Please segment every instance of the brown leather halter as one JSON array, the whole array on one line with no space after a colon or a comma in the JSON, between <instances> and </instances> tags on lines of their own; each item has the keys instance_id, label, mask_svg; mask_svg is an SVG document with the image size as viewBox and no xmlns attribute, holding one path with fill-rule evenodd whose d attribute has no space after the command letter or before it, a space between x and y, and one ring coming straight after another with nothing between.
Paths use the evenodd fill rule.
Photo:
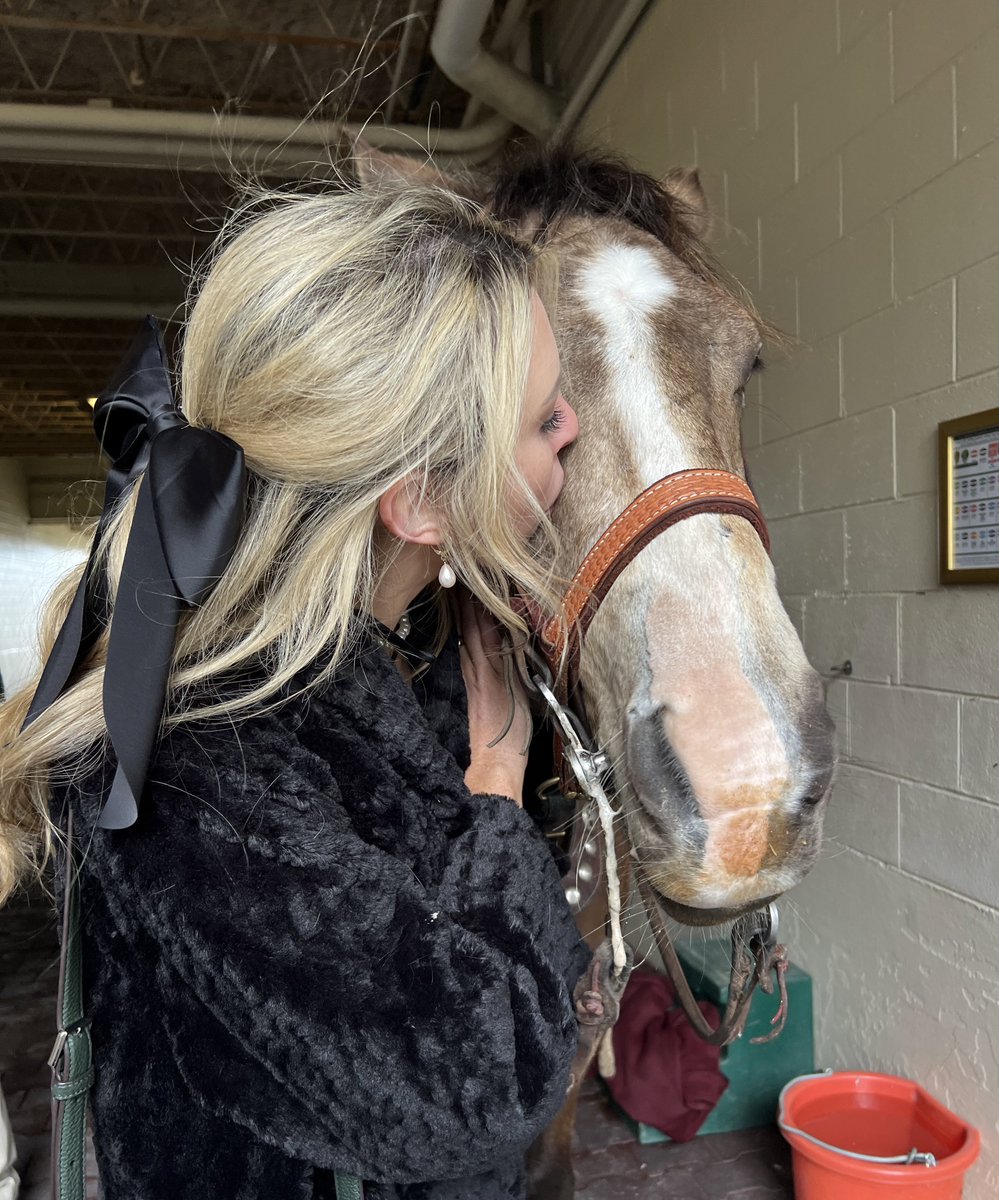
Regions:
<instances>
[{"instance_id":1,"label":"brown leather halter","mask_svg":"<svg viewBox=\"0 0 999 1200\"><path fill-rule=\"evenodd\" d=\"M569 585L563 603L565 624L555 618L536 631L545 649L554 679L561 681L563 695L572 696L578 685L578 671L583 638L599 607L617 578L642 550L661 534L685 518L704 513L740 515L752 523L769 554L770 540L766 522L747 483L735 473L719 469L698 468L679 471L660 479L644 491L612 522L589 551Z\"/></svg>"},{"instance_id":2,"label":"brown leather halter","mask_svg":"<svg viewBox=\"0 0 999 1200\"><path fill-rule=\"evenodd\" d=\"M571 705L578 703L579 667L583 639L599 607L617 578L642 550L667 529L690 516L706 513L737 515L751 522L769 554L770 541L765 519L748 484L740 476L722 469L697 468L680 471L662 478L639 495L602 533L572 578L563 601L564 621L556 618L544 624L530 604L525 606L546 661L555 694L577 727L586 728ZM773 991L770 972L775 970L781 998L773 1034L753 1041L769 1040L780 1032L786 1017L787 1001L784 981L787 965L786 950L777 944L770 914L748 914L737 921L732 931L732 960L728 1002L720 1026L713 1030L699 1010L672 945L652 887L636 863L635 872L659 950L683 1008L699 1036L714 1044L726 1044L741 1034L747 1018L753 990L758 983L766 993ZM555 753L564 794L571 798L580 794L571 777L571 769L556 722Z\"/></svg>"}]
</instances>

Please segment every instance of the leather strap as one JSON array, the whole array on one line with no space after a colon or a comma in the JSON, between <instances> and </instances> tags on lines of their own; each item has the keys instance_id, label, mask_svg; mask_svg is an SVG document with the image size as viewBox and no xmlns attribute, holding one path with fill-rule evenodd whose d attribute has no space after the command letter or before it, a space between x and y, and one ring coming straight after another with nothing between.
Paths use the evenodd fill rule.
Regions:
<instances>
[{"instance_id":1,"label":"leather strap","mask_svg":"<svg viewBox=\"0 0 999 1200\"><path fill-rule=\"evenodd\" d=\"M775 972L780 996L780 1006L771 1022L772 1032L750 1039L753 1044L769 1042L778 1036L784 1028L788 1010L786 975L788 964L787 949L768 934L763 937L758 928L761 914L754 911L739 917L731 929L731 966L727 1001L718 1026L713 1028L699 1008L672 943L654 891L644 871L636 863L635 872L642 899L662 961L684 1012L698 1036L710 1045L727 1046L743 1034L756 985L770 995L775 987L769 973ZM767 930L773 929L771 919L767 916Z\"/></svg>"},{"instance_id":2,"label":"leather strap","mask_svg":"<svg viewBox=\"0 0 999 1200\"><path fill-rule=\"evenodd\" d=\"M58 1005L58 1033L49 1062L52 1072L52 1125L51 1200L86 1200L86 1164L87 1094L94 1078L89 1024L83 1012L78 882L78 870L73 848L73 823L71 810L68 815L66 838L66 871L64 888Z\"/></svg>"},{"instance_id":3,"label":"leather strap","mask_svg":"<svg viewBox=\"0 0 999 1200\"><path fill-rule=\"evenodd\" d=\"M748 485L740 476L722 469L697 468L676 472L657 481L638 496L603 532L582 562L570 584L563 603L565 623L553 618L540 632L556 674L565 679L563 694L569 697L575 689L583 636L611 586L642 549L667 529L690 516L705 513L732 514L748 519L757 531L768 553L771 546L766 522Z\"/></svg>"}]
</instances>

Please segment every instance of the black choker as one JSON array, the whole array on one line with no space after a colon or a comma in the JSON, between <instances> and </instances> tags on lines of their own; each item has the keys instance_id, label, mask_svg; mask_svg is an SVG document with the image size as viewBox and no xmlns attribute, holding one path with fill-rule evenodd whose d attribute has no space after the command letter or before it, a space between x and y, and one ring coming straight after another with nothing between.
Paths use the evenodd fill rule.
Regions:
<instances>
[{"instance_id":1,"label":"black choker","mask_svg":"<svg viewBox=\"0 0 999 1200\"><path fill-rule=\"evenodd\" d=\"M395 630L391 630L373 617L372 622L375 628L375 635L382 644L395 650L409 660L429 665L436 661L436 656L433 652L410 644L406 640L412 628L411 622L408 614L404 614Z\"/></svg>"}]
</instances>

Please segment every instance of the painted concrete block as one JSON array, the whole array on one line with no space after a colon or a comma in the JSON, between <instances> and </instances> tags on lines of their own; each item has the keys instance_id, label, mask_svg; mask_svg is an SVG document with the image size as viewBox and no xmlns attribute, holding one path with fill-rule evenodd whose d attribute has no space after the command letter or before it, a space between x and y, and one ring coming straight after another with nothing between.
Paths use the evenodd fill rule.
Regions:
<instances>
[{"instance_id":1,"label":"painted concrete block","mask_svg":"<svg viewBox=\"0 0 999 1200\"><path fill-rule=\"evenodd\" d=\"M865 770L849 765L841 765L827 809L824 828L824 849L827 854L835 854L837 846L848 846L894 866L898 866L899 848L899 782L890 776Z\"/></svg>"},{"instance_id":2,"label":"painted concrete block","mask_svg":"<svg viewBox=\"0 0 999 1200\"><path fill-rule=\"evenodd\" d=\"M840 416L840 372L838 339L834 336L809 346L795 347L788 356L774 350L767 358L765 370L758 376L763 408L762 433L764 441L783 439L794 433L819 426L826 426Z\"/></svg>"},{"instance_id":3,"label":"painted concrete block","mask_svg":"<svg viewBox=\"0 0 999 1200\"><path fill-rule=\"evenodd\" d=\"M951 588L902 597L900 617L901 641L901 675L903 683L989 697L999 697L999 609L994 588Z\"/></svg>"},{"instance_id":4,"label":"painted concrete block","mask_svg":"<svg viewBox=\"0 0 999 1200\"><path fill-rule=\"evenodd\" d=\"M727 40L728 29L723 21L721 32L722 91L724 98L718 105L724 112L729 128L737 136L744 133L756 132L758 128L757 64L755 59L738 51L734 53Z\"/></svg>"},{"instance_id":5,"label":"painted concrete block","mask_svg":"<svg viewBox=\"0 0 999 1200\"><path fill-rule=\"evenodd\" d=\"M0 669L8 695L25 685L38 666L37 629L40 615L53 589L87 555L81 532L65 524L30 524L27 503L27 479L21 462L12 458L0 458Z\"/></svg>"},{"instance_id":6,"label":"painted concrete block","mask_svg":"<svg viewBox=\"0 0 999 1200\"><path fill-rule=\"evenodd\" d=\"M783 28L794 19L801 8L801 0L768 0L767 21L761 21L759 11L739 0L722 0L710 5L681 3L672 7L682 10L713 9L720 19L721 33L726 56L730 59L740 57L755 60L773 43L774 29ZM666 6L657 3L656 8Z\"/></svg>"},{"instance_id":7,"label":"painted concrete block","mask_svg":"<svg viewBox=\"0 0 999 1200\"><path fill-rule=\"evenodd\" d=\"M894 219L895 288L900 297L908 296L995 253L997 246L996 197L999 192L999 142L993 142L977 154L963 159L898 204Z\"/></svg>"},{"instance_id":8,"label":"painted concrete block","mask_svg":"<svg viewBox=\"0 0 999 1200\"><path fill-rule=\"evenodd\" d=\"M850 684L851 764L942 787L956 788L958 769L958 718L959 698L945 693L857 682Z\"/></svg>"},{"instance_id":9,"label":"painted concrete block","mask_svg":"<svg viewBox=\"0 0 999 1200\"><path fill-rule=\"evenodd\" d=\"M961 272L957 282L957 374L961 377L989 370L999 366L999 253ZM995 75L999 81L999 70Z\"/></svg>"},{"instance_id":10,"label":"painted concrete block","mask_svg":"<svg viewBox=\"0 0 999 1200\"><path fill-rule=\"evenodd\" d=\"M844 585L844 538L842 513L824 512L782 518L770 523L773 546L773 558L781 593L805 595L820 593L840 592Z\"/></svg>"},{"instance_id":11,"label":"painted concrete block","mask_svg":"<svg viewBox=\"0 0 999 1200\"><path fill-rule=\"evenodd\" d=\"M938 70L898 101L878 120L866 128L843 150L843 212L844 230L851 231L915 190L951 165L955 158L953 84L952 71L949 65Z\"/></svg>"},{"instance_id":12,"label":"painted concrete block","mask_svg":"<svg viewBox=\"0 0 999 1200\"><path fill-rule=\"evenodd\" d=\"M949 280L932 287L847 329L842 335L843 395L845 412L856 412L887 404L947 383L953 379L953 287Z\"/></svg>"},{"instance_id":13,"label":"painted concrete block","mask_svg":"<svg viewBox=\"0 0 999 1200\"><path fill-rule=\"evenodd\" d=\"M840 765L850 759L850 683L840 676L828 681L825 685L825 700L827 709L835 725L836 733L836 750Z\"/></svg>"},{"instance_id":14,"label":"painted concrete block","mask_svg":"<svg viewBox=\"0 0 999 1200\"><path fill-rule=\"evenodd\" d=\"M724 157L728 149L756 136L756 74L754 61L740 55L733 61L717 39L714 50L714 56L718 66L718 79L709 96L696 113L689 114L691 121L697 128L700 147L706 161Z\"/></svg>"},{"instance_id":15,"label":"painted concrete block","mask_svg":"<svg viewBox=\"0 0 999 1200\"><path fill-rule=\"evenodd\" d=\"M801 269L799 277L799 311L800 335L808 341L813 341L840 330L892 303L892 233L890 219L879 216L861 228L823 251Z\"/></svg>"},{"instance_id":16,"label":"painted concrete block","mask_svg":"<svg viewBox=\"0 0 999 1200\"><path fill-rule=\"evenodd\" d=\"M798 143L800 171L803 177L834 157L837 150L859 134L891 107L890 39L888 18L885 13L859 40L842 54L827 74L816 76L799 101Z\"/></svg>"},{"instance_id":17,"label":"painted concrete block","mask_svg":"<svg viewBox=\"0 0 999 1200\"><path fill-rule=\"evenodd\" d=\"M800 333L800 325L798 309L798 278L796 274L790 273L776 277L771 273L767 278L766 285L759 290L756 297L758 308L765 318L782 333L798 337Z\"/></svg>"},{"instance_id":18,"label":"painted concrete block","mask_svg":"<svg viewBox=\"0 0 999 1200\"><path fill-rule=\"evenodd\" d=\"M898 493L903 494L936 490L938 485L938 469L937 454L938 424L951 418L965 415L996 406L999 395L999 372L992 372L960 381L896 405L896 468Z\"/></svg>"},{"instance_id":19,"label":"painted concrete block","mask_svg":"<svg viewBox=\"0 0 999 1200\"><path fill-rule=\"evenodd\" d=\"M902 782L900 794L900 847L902 868L979 902L999 908L999 872L995 869L999 856L999 806L930 788Z\"/></svg>"},{"instance_id":20,"label":"painted concrete block","mask_svg":"<svg viewBox=\"0 0 999 1200\"><path fill-rule=\"evenodd\" d=\"M961 712L960 769L960 791L999 804L999 702L970 696L962 701Z\"/></svg>"},{"instance_id":21,"label":"painted concrete block","mask_svg":"<svg viewBox=\"0 0 999 1200\"><path fill-rule=\"evenodd\" d=\"M999 137L999 71L995 68L999 62L999 27L990 29L956 59L956 107L957 147L959 158L975 152Z\"/></svg>"},{"instance_id":22,"label":"painted concrete block","mask_svg":"<svg viewBox=\"0 0 999 1200\"><path fill-rule=\"evenodd\" d=\"M790 438L777 443L766 444L748 452L747 459L753 485L762 508L768 519L786 516L800 511L800 452L797 438Z\"/></svg>"},{"instance_id":23,"label":"painted concrete block","mask_svg":"<svg viewBox=\"0 0 999 1200\"><path fill-rule=\"evenodd\" d=\"M727 271L754 295L758 295L760 283L760 256L758 224L754 221L746 230L730 224L720 227L712 240L715 252Z\"/></svg>"},{"instance_id":24,"label":"painted concrete block","mask_svg":"<svg viewBox=\"0 0 999 1200\"><path fill-rule=\"evenodd\" d=\"M935 587L937 580L936 498L932 493L910 498L851 508L846 511L847 558L846 567L849 592L910 592Z\"/></svg>"},{"instance_id":25,"label":"painted concrete block","mask_svg":"<svg viewBox=\"0 0 999 1200\"><path fill-rule=\"evenodd\" d=\"M780 119L813 83L816 78L828 74L837 59L836 19L835 6L819 0L808 0L797 5L787 20L781 24L768 22L770 38L759 54L760 82L760 124L765 129L772 121Z\"/></svg>"},{"instance_id":26,"label":"painted concrete block","mask_svg":"<svg viewBox=\"0 0 999 1200\"><path fill-rule=\"evenodd\" d=\"M945 4L935 0L902 0L893 6L894 81L896 98L900 97L939 66L979 39L992 27L999 23L999 14L991 0L949 0Z\"/></svg>"},{"instance_id":27,"label":"painted concrete block","mask_svg":"<svg viewBox=\"0 0 999 1200\"><path fill-rule=\"evenodd\" d=\"M898 681L898 599L894 596L870 596L849 594L839 597L809 597L805 599L805 649L811 663L823 674L829 674L833 667L850 660L852 667L851 679L884 683Z\"/></svg>"},{"instance_id":28,"label":"painted concrete block","mask_svg":"<svg viewBox=\"0 0 999 1200\"><path fill-rule=\"evenodd\" d=\"M763 278L767 279L770 273L783 274L812 257L836 241L840 235L840 195L839 162L834 158L824 162L789 190L765 208L762 214Z\"/></svg>"},{"instance_id":29,"label":"painted concrete block","mask_svg":"<svg viewBox=\"0 0 999 1200\"><path fill-rule=\"evenodd\" d=\"M715 142L704 148L705 162L717 162L729 173L729 218L735 225L744 228L766 206L795 184L795 127L793 110L789 107L786 112L776 116L751 138L733 138L727 142Z\"/></svg>"},{"instance_id":30,"label":"painted concrete block","mask_svg":"<svg viewBox=\"0 0 999 1200\"><path fill-rule=\"evenodd\" d=\"M807 511L860 503L891 497L894 492L893 459L894 450L893 413L887 409L877 409L804 434L801 439L802 506Z\"/></svg>"},{"instance_id":31,"label":"painted concrete block","mask_svg":"<svg viewBox=\"0 0 999 1200\"><path fill-rule=\"evenodd\" d=\"M887 24L888 14L895 0L839 0L840 45L841 53L846 54L855 43L877 24Z\"/></svg>"}]
</instances>

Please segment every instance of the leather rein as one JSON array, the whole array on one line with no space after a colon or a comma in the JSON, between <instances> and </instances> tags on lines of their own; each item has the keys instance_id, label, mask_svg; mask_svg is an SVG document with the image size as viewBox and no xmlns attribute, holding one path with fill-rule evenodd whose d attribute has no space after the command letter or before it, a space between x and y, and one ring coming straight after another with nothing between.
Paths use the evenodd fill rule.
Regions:
<instances>
[{"instance_id":1,"label":"leather rein","mask_svg":"<svg viewBox=\"0 0 999 1200\"><path fill-rule=\"evenodd\" d=\"M564 620L542 621L533 605L523 602L540 652L528 654L528 682L551 710L555 732L555 761L559 768L562 794L577 800L581 795L607 803L603 785L610 773L608 759L597 749L580 714L579 666L584 636L613 583L640 552L662 533L686 518L703 513L737 515L752 523L769 555L770 541L765 519L748 484L740 476L722 469L697 468L666 475L641 493L603 532L582 562L563 597ZM743 914L731 930L732 956L727 1005L719 1027L713 1030L699 1008L671 942L656 893L637 861L633 866L657 946L680 1003L696 1032L710 1044L725 1045L742 1035L755 986L771 994L775 972L781 1003L772 1022L773 1032L753 1042L769 1041L781 1032L787 1015L786 973L788 962L785 946L777 944L777 908L772 904L762 911Z\"/></svg>"}]
</instances>

